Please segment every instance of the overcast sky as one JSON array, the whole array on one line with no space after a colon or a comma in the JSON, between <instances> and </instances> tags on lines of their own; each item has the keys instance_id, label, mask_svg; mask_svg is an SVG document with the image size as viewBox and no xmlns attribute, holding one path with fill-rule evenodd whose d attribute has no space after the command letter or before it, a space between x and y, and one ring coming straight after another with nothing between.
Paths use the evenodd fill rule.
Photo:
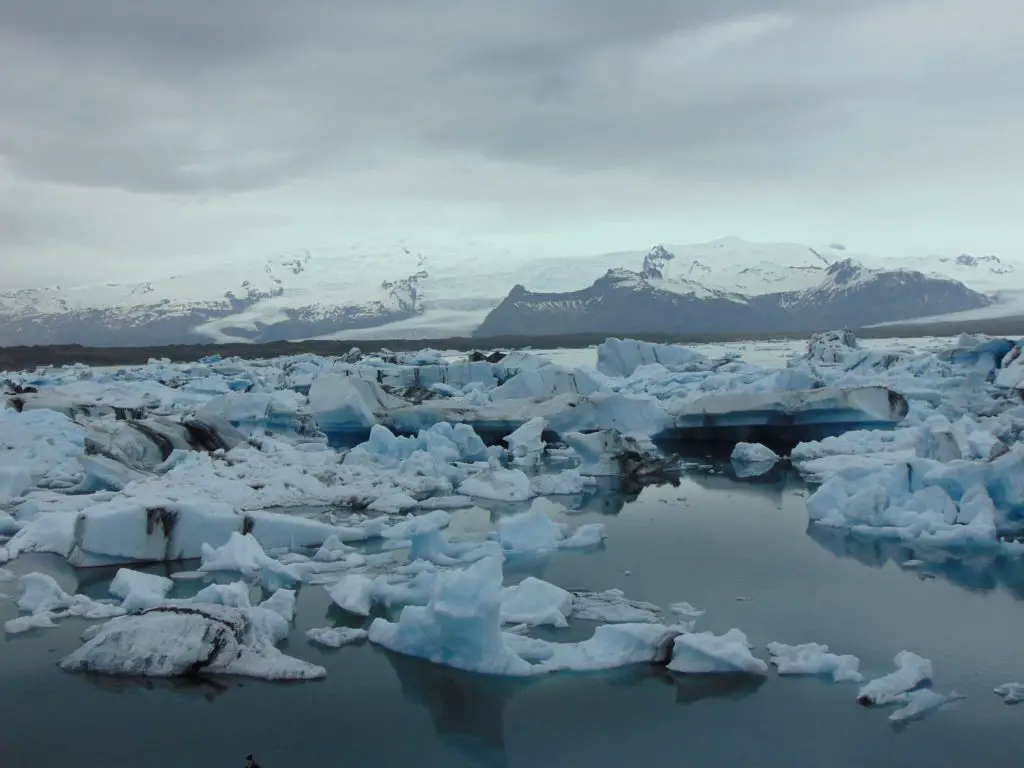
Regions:
<instances>
[{"instance_id":1,"label":"overcast sky","mask_svg":"<svg viewBox=\"0 0 1024 768\"><path fill-rule=\"evenodd\" d=\"M1017 0L294 0L0 0L0 289L56 281L153 276L213 259L266 258L282 251L400 242L470 251L482 244L510 246L521 255L573 255L737 235L751 239L846 243L853 250L895 254L981 252L1024 258L1024 10Z\"/></svg>"}]
</instances>

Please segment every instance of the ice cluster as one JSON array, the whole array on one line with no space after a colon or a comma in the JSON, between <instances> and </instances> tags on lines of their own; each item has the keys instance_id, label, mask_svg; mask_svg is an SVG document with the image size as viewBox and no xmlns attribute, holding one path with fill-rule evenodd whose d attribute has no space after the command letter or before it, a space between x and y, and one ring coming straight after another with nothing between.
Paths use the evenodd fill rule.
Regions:
<instances>
[{"instance_id":1,"label":"ice cluster","mask_svg":"<svg viewBox=\"0 0 1024 768\"><path fill-rule=\"evenodd\" d=\"M310 355L250 361L212 357L191 364L154 360L143 366L96 369L74 366L2 374L6 405L0 412L0 564L34 551L59 554L75 567L118 566L106 598L68 593L49 575L0 569L0 581L16 583L18 616L4 625L8 634L37 633L70 616L94 621L82 646L60 662L64 670L129 675L231 674L292 681L323 677L325 669L277 648L291 631L298 589L321 589L356 625L306 628L308 643L334 649L365 641L400 653L476 673L522 677L656 663L679 675L809 675L862 685L857 698L867 706L899 705L890 718L898 722L922 716L959 696L931 691L931 662L905 651L895 657L896 671L866 682L858 659L816 643L770 643L763 659L742 630L695 631L702 611L682 602L663 607L629 598L622 590L574 591L532 576L510 580L508 562L599 551L608 544L603 524L573 524L570 509L604 477L641 485L680 472L681 463L665 446L680 442L724 448L738 478L755 478L789 462L815 487L806 504L811 525L938 548L968 547L1018 556L1024 549L1013 540L1024 531L1024 362L1019 341L964 336L942 351L871 352L847 331L816 335L784 368L766 368L731 358L713 359L682 347L610 338L598 348L596 366L568 369L530 352L471 357L431 350L324 358ZM142 571L145 563L196 560L190 576L205 584L185 598L171 579ZM594 623L587 639L558 642L557 631L582 622ZM482 531L455 524L479 511L490 522ZM1018 685L998 689L1008 702L1024 698Z\"/></svg>"}]
</instances>

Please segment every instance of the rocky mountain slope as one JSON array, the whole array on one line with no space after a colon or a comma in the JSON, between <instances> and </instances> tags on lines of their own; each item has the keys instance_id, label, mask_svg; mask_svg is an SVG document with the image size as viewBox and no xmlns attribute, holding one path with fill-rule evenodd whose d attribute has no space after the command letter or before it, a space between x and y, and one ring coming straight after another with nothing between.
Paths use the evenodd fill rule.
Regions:
<instances>
[{"instance_id":1,"label":"rocky mountain slope","mask_svg":"<svg viewBox=\"0 0 1024 768\"><path fill-rule=\"evenodd\" d=\"M714 332L726 333L811 331L835 327L856 327L928 315L943 314L988 306L992 299L956 281L913 271L871 269L849 259L821 265L819 282L809 288L751 295L714 289L694 280L667 277L665 266L676 260L671 252L659 246L646 255L638 272L614 268L585 289L562 293L532 292L518 284L475 332L477 336L532 335L599 332L684 334Z\"/></svg>"}]
</instances>

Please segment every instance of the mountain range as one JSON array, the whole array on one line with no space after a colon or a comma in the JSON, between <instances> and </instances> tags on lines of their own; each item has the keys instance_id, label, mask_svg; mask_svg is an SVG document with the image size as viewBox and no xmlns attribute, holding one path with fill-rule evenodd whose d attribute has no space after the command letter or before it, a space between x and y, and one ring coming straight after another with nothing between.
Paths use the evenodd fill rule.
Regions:
<instances>
[{"instance_id":1,"label":"mountain range","mask_svg":"<svg viewBox=\"0 0 1024 768\"><path fill-rule=\"evenodd\" d=\"M992 256L927 257L895 261L848 253L840 243L820 249L789 243L761 244L728 238L707 243L575 258L516 261L508 256L482 253L436 259L403 246L385 250L289 254L260 264L234 263L147 281L17 290L0 293L0 345L77 343L92 346L126 346L243 341L260 342L314 338L420 338L465 335L537 335L580 332L649 333L802 331L841 326L859 326L982 308L992 304L994 291L1024 287L1024 267Z\"/></svg>"}]
</instances>

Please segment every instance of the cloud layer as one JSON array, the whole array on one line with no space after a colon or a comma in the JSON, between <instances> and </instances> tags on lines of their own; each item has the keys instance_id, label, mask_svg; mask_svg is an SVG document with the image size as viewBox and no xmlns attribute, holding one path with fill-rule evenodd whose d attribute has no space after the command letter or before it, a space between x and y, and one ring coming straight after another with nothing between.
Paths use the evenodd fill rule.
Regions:
<instances>
[{"instance_id":1,"label":"cloud layer","mask_svg":"<svg viewBox=\"0 0 1024 768\"><path fill-rule=\"evenodd\" d=\"M277 250L403 237L453 246L479 237L519 244L526 251L566 249L567 253L736 234L763 239L851 239L876 250L1024 249L1013 198L1023 171L1024 19L1018 0L517 0L274 2L270 0L152 0L0 0L0 253L4 253L3 287L26 281L148 274L166 262L247 256L258 260Z\"/></svg>"}]
</instances>

